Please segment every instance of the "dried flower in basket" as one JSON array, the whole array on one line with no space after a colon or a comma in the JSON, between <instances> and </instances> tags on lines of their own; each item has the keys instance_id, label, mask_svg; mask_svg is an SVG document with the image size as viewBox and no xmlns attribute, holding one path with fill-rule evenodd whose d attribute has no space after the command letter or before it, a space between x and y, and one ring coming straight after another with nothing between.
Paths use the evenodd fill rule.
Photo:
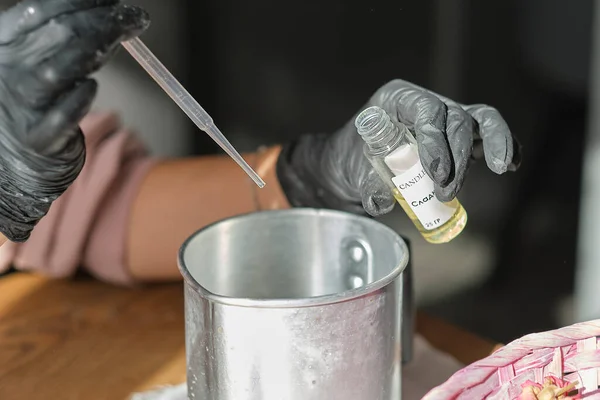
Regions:
<instances>
[{"instance_id":1,"label":"dried flower in basket","mask_svg":"<svg viewBox=\"0 0 600 400\"><path fill-rule=\"evenodd\" d=\"M579 382L570 382L551 376L544 378L544 384L542 385L529 380L528 380L522 385L523 391L517 400L553 400L557 399L564 400L574 400L581 399L581 395L579 395L576 386ZM575 394L571 393L575 391Z\"/></svg>"},{"instance_id":2,"label":"dried flower in basket","mask_svg":"<svg viewBox=\"0 0 600 400\"><path fill-rule=\"evenodd\" d=\"M479 400L483 399L496 400L569 400L580 399L585 400L600 399L600 319L576 324L556 330L527 335L508 344L487 357L468 366L455 373L443 384L433 389L423 397L423 400Z\"/></svg>"}]
</instances>

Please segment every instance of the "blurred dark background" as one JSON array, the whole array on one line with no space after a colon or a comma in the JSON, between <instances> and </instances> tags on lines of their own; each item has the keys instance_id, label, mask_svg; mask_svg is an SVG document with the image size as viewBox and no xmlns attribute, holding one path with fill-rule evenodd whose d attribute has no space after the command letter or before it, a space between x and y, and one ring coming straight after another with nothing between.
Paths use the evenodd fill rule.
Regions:
<instances>
[{"instance_id":1,"label":"blurred dark background","mask_svg":"<svg viewBox=\"0 0 600 400\"><path fill-rule=\"evenodd\" d=\"M469 226L461 239L444 246L426 246L418 236L413 236L418 306L479 334L505 342L529 332L545 330L570 323L573 314L570 300L574 283L583 143L586 131L593 10L593 0L579 0L568 4L555 0L436 0L328 0L299 2L218 0L139 1L156 18L144 39L214 117L219 126L240 150L253 150L261 144L283 143L305 132L332 132L346 122L379 86L396 77L411 81L464 103L487 103L499 109L524 146L524 160L519 173L495 176L481 163L474 166L460 198L469 214ZM207 136L196 131L123 51L109 75L134 74L149 91L147 104L160 97L159 115L174 119L169 139L180 138L181 146L172 149L172 155L216 153L218 149ZM395 213L384 220L409 236L415 233L401 213ZM149 128L145 134L158 153L163 149ZM146 113L137 119L142 131Z\"/></svg>"}]
</instances>

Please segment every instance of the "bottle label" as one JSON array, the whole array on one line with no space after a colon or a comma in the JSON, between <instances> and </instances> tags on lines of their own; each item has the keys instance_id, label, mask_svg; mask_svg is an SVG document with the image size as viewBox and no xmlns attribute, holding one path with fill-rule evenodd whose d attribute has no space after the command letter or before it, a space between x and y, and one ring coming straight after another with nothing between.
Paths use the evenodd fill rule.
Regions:
<instances>
[{"instance_id":1,"label":"bottle label","mask_svg":"<svg viewBox=\"0 0 600 400\"><path fill-rule=\"evenodd\" d=\"M434 183L426 173L420 161L418 162L408 170L392 178L393 183L398 189L403 197L425 229L430 230L436 229L446 223L455 213L456 209L446 204L441 202L435 197L434 188Z\"/></svg>"}]
</instances>

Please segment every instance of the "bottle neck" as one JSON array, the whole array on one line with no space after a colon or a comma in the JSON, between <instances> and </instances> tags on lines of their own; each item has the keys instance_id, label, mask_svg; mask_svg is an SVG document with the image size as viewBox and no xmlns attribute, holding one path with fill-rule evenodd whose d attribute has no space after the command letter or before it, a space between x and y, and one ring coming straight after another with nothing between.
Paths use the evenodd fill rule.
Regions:
<instances>
[{"instance_id":1,"label":"bottle neck","mask_svg":"<svg viewBox=\"0 0 600 400\"><path fill-rule=\"evenodd\" d=\"M369 153L375 156L384 156L390 153L398 147L402 141L404 134L385 111L378 107L370 107L359 114L355 121L355 125L359 134L365 142Z\"/></svg>"}]
</instances>

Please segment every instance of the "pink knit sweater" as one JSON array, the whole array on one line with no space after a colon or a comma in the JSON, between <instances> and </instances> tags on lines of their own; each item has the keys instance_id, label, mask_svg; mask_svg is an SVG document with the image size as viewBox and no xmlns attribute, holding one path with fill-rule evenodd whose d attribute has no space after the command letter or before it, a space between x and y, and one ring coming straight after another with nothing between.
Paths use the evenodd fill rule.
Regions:
<instances>
[{"instance_id":1,"label":"pink knit sweater","mask_svg":"<svg viewBox=\"0 0 600 400\"><path fill-rule=\"evenodd\" d=\"M20 270L35 271L53 278L66 277L74 274L80 266L99 279L118 284L126 284L131 282L125 263L128 218L139 186L155 160L149 156L141 142L129 131L122 128L119 120L114 114L90 114L82 122L81 127L87 143L87 159L81 174L70 188L52 205L48 215L41 220L26 243L20 244L9 242L0 247L0 272L8 269L11 265Z\"/></svg>"}]
</instances>

